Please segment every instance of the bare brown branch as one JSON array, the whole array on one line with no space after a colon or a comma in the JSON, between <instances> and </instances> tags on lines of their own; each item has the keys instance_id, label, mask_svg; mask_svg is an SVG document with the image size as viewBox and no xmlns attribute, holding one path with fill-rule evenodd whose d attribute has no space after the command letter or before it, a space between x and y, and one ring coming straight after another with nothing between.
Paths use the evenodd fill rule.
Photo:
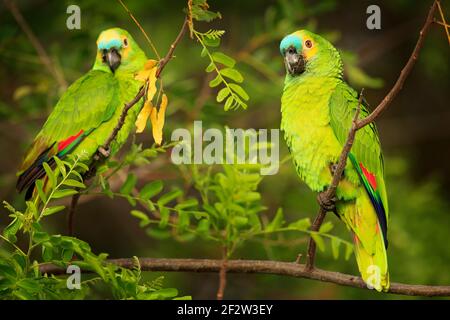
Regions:
<instances>
[{"instance_id":1,"label":"bare brown branch","mask_svg":"<svg viewBox=\"0 0 450 320\"><path fill-rule=\"evenodd\" d=\"M227 260L227 273L247 273L268 274L308 279L369 290L366 285L360 277L352 275L318 269L316 268L307 272L304 265L293 262L284 262L260 260ZM146 271L189 272L199 272L197 273L211 272L216 273L221 271L223 260L201 259L173 259L139 258L141 270ZM413 296L425 296L429 297L438 296L450 296L450 286L438 286L416 285L397 283L391 283L388 293ZM66 270L51 264L45 264L40 267L41 272L49 274L65 274ZM112 259L107 262L126 268L131 269L135 267L133 259ZM83 272L91 272L87 270Z\"/></svg>"},{"instance_id":2,"label":"bare brown branch","mask_svg":"<svg viewBox=\"0 0 450 320\"><path fill-rule=\"evenodd\" d=\"M223 247L222 257L222 261L221 266L219 272L219 287L217 293L217 300L223 300L227 279L227 271L228 255L228 251L226 246Z\"/></svg>"}]
</instances>

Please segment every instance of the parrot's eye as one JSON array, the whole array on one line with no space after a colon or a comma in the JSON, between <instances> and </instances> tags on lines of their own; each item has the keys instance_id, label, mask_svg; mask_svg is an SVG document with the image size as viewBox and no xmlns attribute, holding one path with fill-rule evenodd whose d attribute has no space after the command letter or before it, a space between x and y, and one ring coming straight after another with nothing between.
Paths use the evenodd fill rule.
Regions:
<instances>
[{"instance_id":1,"label":"parrot's eye","mask_svg":"<svg viewBox=\"0 0 450 320\"><path fill-rule=\"evenodd\" d=\"M128 45L128 41L126 37L125 39L124 37L123 42L124 47L127 47Z\"/></svg>"},{"instance_id":2,"label":"parrot's eye","mask_svg":"<svg viewBox=\"0 0 450 320\"><path fill-rule=\"evenodd\" d=\"M307 40L305 41L305 45L307 48L311 48L313 45L311 40Z\"/></svg>"}]
</instances>

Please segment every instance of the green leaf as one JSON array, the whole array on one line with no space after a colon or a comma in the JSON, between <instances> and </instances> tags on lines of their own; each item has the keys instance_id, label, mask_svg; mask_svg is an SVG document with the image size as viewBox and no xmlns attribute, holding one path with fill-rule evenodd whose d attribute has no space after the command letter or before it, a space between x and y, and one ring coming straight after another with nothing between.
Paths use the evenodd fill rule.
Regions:
<instances>
[{"instance_id":1,"label":"green leaf","mask_svg":"<svg viewBox=\"0 0 450 320\"><path fill-rule=\"evenodd\" d=\"M61 211L65 209L65 207L64 205L60 205L60 206L49 207L44 210L42 214L44 215L42 216L48 216L56 213Z\"/></svg>"},{"instance_id":2,"label":"green leaf","mask_svg":"<svg viewBox=\"0 0 450 320\"><path fill-rule=\"evenodd\" d=\"M187 200L180 203L175 206L175 209L180 210L186 209L187 208L196 207L198 204L198 200L195 198L191 198Z\"/></svg>"},{"instance_id":3,"label":"green leaf","mask_svg":"<svg viewBox=\"0 0 450 320\"><path fill-rule=\"evenodd\" d=\"M163 206L165 205L176 198L182 195L182 191L178 189L176 189L167 193L160 197L160 198L157 202L157 203L159 206Z\"/></svg>"},{"instance_id":4,"label":"green leaf","mask_svg":"<svg viewBox=\"0 0 450 320\"><path fill-rule=\"evenodd\" d=\"M78 193L78 191L73 189L63 189L61 190L57 190L53 193L51 198L53 199L57 199L62 198L73 195Z\"/></svg>"},{"instance_id":5,"label":"green leaf","mask_svg":"<svg viewBox=\"0 0 450 320\"><path fill-rule=\"evenodd\" d=\"M163 184L162 181L158 180L154 181L153 181L145 185L140 191L140 197L144 199L149 199L155 196L161 192L163 188Z\"/></svg>"},{"instance_id":6,"label":"green leaf","mask_svg":"<svg viewBox=\"0 0 450 320\"><path fill-rule=\"evenodd\" d=\"M330 221L326 221L328 222L323 223L320 228L319 231L321 233L326 233L332 230L334 226L332 222Z\"/></svg>"},{"instance_id":7,"label":"green leaf","mask_svg":"<svg viewBox=\"0 0 450 320\"><path fill-rule=\"evenodd\" d=\"M81 188L86 188L86 187L83 183L73 179L67 179L63 181L63 185L74 187Z\"/></svg>"},{"instance_id":8,"label":"green leaf","mask_svg":"<svg viewBox=\"0 0 450 320\"><path fill-rule=\"evenodd\" d=\"M209 73L210 72L214 71L215 69L215 65L212 61L207 67L205 70L205 71Z\"/></svg>"},{"instance_id":9,"label":"green leaf","mask_svg":"<svg viewBox=\"0 0 450 320\"><path fill-rule=\"evenodd\" d=\"M16 234L23 224L22 220L21 220L16 217L17 218L14 218L12 222L4 229L3 233L5 237L9 240L14 243L17 241Z\"/></svg>"},{"instance_id":10,"label":"green leaf","mask_svg":"<svg viewBox=\"0 0 450 320\"><path fill-rule=\"evenodd\" d=\"M141 220L139 225L141 226L139 227L144 227L148 225L150 223L150 219L149 218L144 212L137 210L133 210L129 213L131 213L131 215Z\"/></svg>"},{"instance_id":11,"label":"green leaf","mask_svg":"<svg viewBox=\"0 0 450 320\"><path fill-rule=\"evenodd\" d=\"M229 83L230 88L243 98L245 101L249 100L249 97L245 90L240 86L236 84L232 83Z\"/></svg>"},{"instance_id":12,"label":"green leaf","mask_svg":"<svg viewBox=\"0 0 450 320\"><path fill-rule=\"evenodd\" d=\"M161 240L167 239L172 237L170 230L163 229L157 228L147 228L146 231L147 235L148 235L156 239Z\"/></svg>"},{"instance_id":13,"label":"green leaf","mask_svg":"<svg viewBox=\"0 0 450 320\"><path fill-rule=\"evenodd\" d=\"M126 179L126 180L120 189L120 193L124 195L129 195L135 186L137 182L137 177L133 173L129 173Z\"/></svg>"},{"instance_id":14,"label":"green leaf","mask_svg":"<svg viewBox=\"0 0 450 320\"><path fill-rule=\"evenodd\" d=\"M85 171L88 171L89 169L89 167L87 165L80 161L79 160L76 164L76 166L81 168Z\"/></svg>"},{"instance_id":15,"label":"green leaf","mask_svg":"<svg viewBox=\"0 0 450 320\"><path fill-rule=\"evenodd\" d=\"M159 300L172 298L177 296L178 294L178 290L174 288L163 288L165 289L161 289L150 294L149 297L146 297L150 300Z\"/></svg>"},{"instance_id":16,"label":"green leaf","mask_svg":"<svg viewBox=\"0 0 450 320\"><path fill-rule=\"evenodd\" d=\"M310 219L308 218L302 218L288 225L290 226L287 227L292 228L298 230L303 231L307 230L311 225Z\"/></svg>"},{"instance_id":17,"label":"green leaf","mask_svg":"<svg viewBox=\"0 0 450 320\"><path fill-rule=\"evenodd\" d=\"M74 252L72 249L64 249L62 253L62 257L61 257L64 262L69 262L73 258Z\"/></svg>"},{"instance_id":18,"label":"green leaf","mask_svg":"<svg viewBox=\"0 0 450 320\"><path fill-rule=\"evenodd\" d=\"M33 235L33 241L36 243L45 242L43 241L47 241L51 238L50 237L47 232L37 231L35 231Z\"/></svg>"},{"instance_id":19,"label":"green leaf","mask_svg":"<svg viewBox=\"0 0 450 320\"><path fill-rule=\"evenodd\" d=\"M284 223L284 216L282 208L278 208L278 209L273 220L269 223L265 229L265 230L269 232L279 229Z\"/></svg>"},{"instance_id":20,"label":"green leaf","mask_svg":"<svg viewBox=\"0 0 450 320\"><path fill-rule=\"evenodd\" d=\"M226 66L226 67L233 68L236 62L234 59L223 53L218 51L212 53L212 57L215 62L220 63Z\"/></svg>"},{"instance_id":21,"label":"green leaf","mask_svg":"<svg viewBox=\"0 0 450 320\"><path fill-rule=\"evenodd\" d=\"M54 156L53 159L54 159L56 163L58 168L64 178L66 175L66 167L62 160L61 160L56 156Z\"/></svg>"},{"instance_id":22,"label":"green leaf","mask_svg":"<svg viewBox=\"0 0 450 320\"><path fill-rule=\"evenodd\" d=\"M216 98L219 103L223 101L231 92L229 88L227 87L223 87L218 93Z\"/></svg>"},{"instance_id":23,"label":"green leaf","mask_svg":"<svg viewBox=\"0 0 450 320\"><path fill-rule=\"evenodd\" d=\"M223 76L227 77L239 83L243 82L244 79L241 73L235 69L231 68L223 68L225 69L221 69L220 72L222 75Z\"/></svg>"},{"instance_id":24,"label":"green leaf","mask_svg":"<svg viewBox=\"0 0 450 320\"><path fill-rule=\"evenodd\" d=\"M241 228L245 227L248 223L248 219L247 217L235 216L233 220L233 226L234 224L237 228Z\"/></svg>"},{"instance_id":25,"label":"green leaf","mask_svg":"<svg viewBox=\"0 0 450 320\"><path fill-rule=\"evenodd\" d=\"M323 252L325 251L325 244L323 239L319 234L315 233L311 233L311 236L314 240L318 248Z\"/></svg>"},{"instance_id":26,"label":"green leaf","mask_svg":"<svg viewBox=\"0 0 450 320\"><path fill-rule=\"evenodd\" d=\"M160 218L159 227L161 228L165 228L167 225L169 221L170 216L170 212L169 212L168 208L162 206L161 205L159 209L160 211Z\"/></svg>"},{"instance_id":27,"label":"green leaf","mask_svg":"<svg viewBox=\"0 0 450 320\"><path fill-rule=\"evenodd\" d=\"M224 108L225 111L228 111L232 105L235 100L233 96L229 96L231 97L228 97L225 103Z\"/></svg>"},{"instance_id":28,"label":"green leaf","mask_svg":"<svg viewBox=\"0 0 450 320\"><path fill-rule=\"evenodd\" d=\"M45 171L50 183L50 189L53 189L56 185L56 177L53 171L48 164L49 163L43 162L42 165Z\"/></svg>"},{"instance_id":29,"label":"green leaf","mask_svg":"<svg viewBox=\"0 0 450 320\"><path fill-rule=\"evenodd\" d=\"M201 219L198 223L197 229L196 230L199 235L204 236L208 235L210 226L210 221L207 219Z\"/></svg>"},{"instance_id":30,"label":"green leaf","mask_svg":"<svg viewBox=\"0 0 450 320\"><path fill-rule=\"evenodd\" d=\"M178 215L178 222L177 226L179 230L180 231L184 230L189 226L190 222L189 215L188 213L184 211L180 211Z\"/></svg>"},{"instance_id":31,"label":"green leaf","mask_svg":"<svg viewBox=\"0 0 450 320\"><path fill-rule=\"evenodd\" d=\"M214 79L209 82L209 86L212 88L218 86L222 81L222 77L219 75L217 75Z\"/></svg>"},{"instance_id":32,"label":"green leaf","mask_svg":"<svg viewBox=\"0 0 450 320\"><path fill-rule=\"evenodd\" d=\"M353 245L347 244L346 245L345 256L345 260L349 260L349 259L352 254L354 249Z\"/></svg>"},{"instance_id":33,"label":"green leaf","mask_svg":"<svg viewBox=\"0 0 450 320\"><path fill-rule=\"evenodd\" d=\"M212 38L205 36L202 39L203 43L207 46L212 47L218 47L220 44L220 38Z\"/></svg>"},{"instance_id":34,"label":"green leaf","mask_svg":"<svg viewBox=\"0 0 450 320\"><path fill-rule=\"evenodd\" d=\"M207 56L208 50L205 48L203 48L200 55L202 56L200 57L204 57Z\"/></svg>"},{"instance_id":35,"label":"green leaf","mask_svg":"<svg viewBox=\"0 0 450 320\"><path fill-rule=\"evenodd\" d=\"M336 238L332 237L331 240L331 244L332 252L334 259L338 259L339 255L339 250L341 242Z\"/></svg>"},{"instance_id":36,"label":"green leaf","mask_svg":"<svg viewBox=\"0 0 450 320\"><path fill-rule=\"evenodd\" d=\"M45 193L43 189L43 183L42 179L38 179L40 180L36 180L35 185L38 192L39 197L44 204L47 200Z\"/></svg>"}]
</instances>

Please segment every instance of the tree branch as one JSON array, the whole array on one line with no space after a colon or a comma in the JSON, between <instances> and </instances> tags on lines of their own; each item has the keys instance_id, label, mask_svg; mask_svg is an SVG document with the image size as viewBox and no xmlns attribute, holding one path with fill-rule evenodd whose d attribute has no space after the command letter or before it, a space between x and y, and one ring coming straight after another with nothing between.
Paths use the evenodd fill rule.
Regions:
<instances>
[{"instance_id":1,"label":"tree branch","mask_svg":"<svg viewBox=\"0 0 450 320\"><path fill-rule=\"evenodd\" d=\"M370 290L361 278L356 276L342 273L317 269L306 271L305 266L294 262L284 262L261 260L227 260L227 273L246 273L269 274L309 279L324 282L328 282L340 285ZM211 272L216 273L221 271L223 260L203 259L169 259L147 258L139 258L142 271L190 272L196 272L200 273ZM450 286L438 286L416 285L397 283L391 283L388 293L413 296L425 296L429 297L438 296L450 296ZM45 264L40 267L40 271L44 273L58 275L66 274L66 270L51 264ZM112 259L106 261L124 268L131 269L136 268L133 259ZM83 272L88 273L93 272L85 269Z\"/></svg>"},{"instance_id":2,"label":"tree branch","mask_svg":"<svg viewBox=\"0 0 450 320\"><path fill-rule=\"evenodd\" d=\"M419 37L412 53L394 85L388 93L374 110L364 119L358 120L359 112L362 100L362 90L359 97L358 106L352 125L345 144L340 156L338 164L333 176L332 182L323 196L325 201L329 203L334 200L336 190L345 168L347 159L352 147L355 136L357 131L367 125L375 121L383 111L387 109L393 100L398 94L402 88L405 81L411 72L418 58L418 56L430 27L434 21L434 16L438 5L438 0L435 0L429 11L425 22L419 33ZM311 237L308 248L307 262L305 266L307 271L311 271L314 267L315 254L316 250L316 243ZM318 231L325 217L327 210L321 205L319 212L311 228L312 231Z\"/></svg>"},{"instance_id":3,"label":"tree branch","mask_svg":"<svg viewBox=\"0 0 450 320\"><path fill-rule=\"evenodd\" d=\"M219 286L216 297L217 297L217 300L223 300L227 279L227 272L228 254L228 250L227 246L223 246L222 257L222 261L219 272Z\"/></svg>"}]
</instances>

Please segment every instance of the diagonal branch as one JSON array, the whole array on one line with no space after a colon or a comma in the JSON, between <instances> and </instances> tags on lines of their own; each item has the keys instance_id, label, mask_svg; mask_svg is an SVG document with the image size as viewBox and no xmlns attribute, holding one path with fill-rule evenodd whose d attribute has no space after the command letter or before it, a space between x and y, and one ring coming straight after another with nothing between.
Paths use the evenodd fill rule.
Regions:
<instances>
[{"instance_id":1,"label":"diagonal branch","mask_svg":"<svg viewBox=\"0 0 450 320\"><path fill-rule=\"evenodd\" d=\"M359 277L352 275L318 269L309 271L305 270L305 265L300 265L295 262L285 262L262 260L227 260L227 273L244 273L269 274L309 279L317 281L333 283L339 285L365 289L369 290L363 280ZM139 258L140 265L142 271L190 272L195 272L200 273L211 272L218 273L222 268L223 261L210 259L177 259ZM425 296L429 297L438 296L450 296L450 286L438 286L416 285L397 283L391 283L388 293L412 296ZM66 274L66 269L50 264L45 264L40 267L40 271L47 274L62 275ZM112 259L106 261L124 268L131 269L135 268L135 264L133 259ZM88 270L82 270L87 273L93 272Z\"/></svg>"},{"instance_id":2,"label":"diagonal branch","mask_svg":"<svg viewBox=\"0 0 450 320\"><path fill-rule=\"evenodd\" d=\"M387 109L393 100L398 94L402 88L406 79L411 72L418 58L418 56L430 27L434 21L434 17L436 10L439 5L439 1L435 0L429 11L423 27L420 31L418 40L412 53L394 85L388 93L374 110L364 119L358 120L359 111L362 99L362 91L359 98L358 107L348 137L340 156L337 168L334 173L332 182L322 198L328 203L332 202L335 196L336 190L345 168L348 155L352 147L356 131L373 122L378 118L383 111ZM311 238L308 247L308 251L307 262L305 266L307 271L311 271L314 267L316 247L315 241ZM327 209L321 206L318 214L311 228L312 231L318 231L326 215Z\"/></svg>"}]
</instances>

